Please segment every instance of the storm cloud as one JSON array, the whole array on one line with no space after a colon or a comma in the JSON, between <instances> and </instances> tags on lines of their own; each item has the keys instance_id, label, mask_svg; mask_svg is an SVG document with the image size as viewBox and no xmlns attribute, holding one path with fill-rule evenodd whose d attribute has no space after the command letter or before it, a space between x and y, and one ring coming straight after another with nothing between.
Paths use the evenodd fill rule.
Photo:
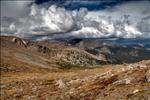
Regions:
<instances>
[{"instance_id":1,"label":"storm cloud","mask_svg":"<svg viewBox=\"0 0 150 100\"><path fill-rule=\"evenodd\" d=\"M85 7L81 7L78 9L71 10L67 10L65 7L61 7L55 4L48 6L50 7L46 7L42 4L43 5L38 5L34 3L31 4L31 2L26 3L24 7L25 7L30 4L29 10L25 11L26 16L24 15L25 16L20 15L19 17L10 16L6 14L6 15L1 18L2 23L1 30L2 35L13 35L21 37L32 37L41 36L41 39L56 38L76 37L85 38L107 38L111 37L132 38L140 38L138 37L145 38L150 38L150 1L131 1L125 3L119 4L112 7L108 7L104 9L100 10L94 10L92 11Z\"/></svg>"}]
</instances>

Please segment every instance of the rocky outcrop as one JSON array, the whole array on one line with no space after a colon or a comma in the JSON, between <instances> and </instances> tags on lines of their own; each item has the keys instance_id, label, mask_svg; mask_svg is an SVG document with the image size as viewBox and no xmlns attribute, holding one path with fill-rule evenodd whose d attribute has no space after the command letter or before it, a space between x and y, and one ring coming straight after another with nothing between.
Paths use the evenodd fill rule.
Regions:
<instances>
[{"instance_id":1,"label":"rocky outcrop","mask_svg":"<svg viewBox=\"0 0 150 100\"><path fill-rule=\"evenodd\" d=\"M18 45L22 46L27 47L28 42L22 39L18 38L14 38L16 37L12 38L12 42L17 44Z\"/></svg>"},{"instance_id":2,"label":"rocky outcrop","mask_svg":"<svg viewBox=\"0 0 150 100\"><path fill-rule=\"evenodd\" d=\"M82 38L80 41L80 39L74 42L70 45L63 45L65 44L61 42L51 41L32 41L15 37L1 37L5 42L6 43L2 45L9 45L10 42L14 44L16 44L17 48L21 46L24 47L26 47L28 52L30 52L31 51L36 53L39 54L39 53L45 56L66 64L77 65L96 65L112 63L112 64L116 64L131 63L139 61L144 60L150 59L150 50L145 49L143 46L134 45L132 48L132 46L128 46L116 45L109 43L101 43L94 40L88 40L82 41Z\"/></svg>"},{"instance_id":3,"label":"rocky outcrop","mask_svg":"<svg viewBox=\"0 0 150 100\"><path fill-rule=\"evenodd\" d=\"M38 53L39 52L46 54L49 54L50 53L50 49L48 47L40 45L37 45L38 49Z\"/></svg>"}]
</instances>

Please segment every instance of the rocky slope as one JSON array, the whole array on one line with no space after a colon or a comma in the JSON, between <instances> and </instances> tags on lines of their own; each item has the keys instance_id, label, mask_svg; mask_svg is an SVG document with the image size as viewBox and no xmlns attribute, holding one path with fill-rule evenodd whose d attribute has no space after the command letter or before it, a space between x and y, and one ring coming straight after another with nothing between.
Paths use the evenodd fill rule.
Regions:
<instances>
[{"instance_id":1,"label":"rocky slope","mask_svg":"<svg viewBox=\"0 0 150 100\"><path fill-rule=\"evenodd\" d=\"M91 65L104 64L109 63L105 58L105 56L99 56L99 57L89 53L84 50L80 50L80 49L69 46L65 46L67 45L63 43L50 43L46 41L30 41L28 40L15 37L13 37L1 36L1 67L3 70L3 66L10 65L19 66L21 65L26 68L28 66L35 66L47 68L53 68L62 67L60 68L71 66L69 67L73 67L75 65L81 66L84 65ZM16 64L13 64L14 63Z\"/></svg>"},{"instance_id":2,"label":"rocky slope","mask_svg":"<svg viewBox=\"0 0 150 100\"><path fill-rule=\"evenodd\" d=\"M97 39L93 40L89 39L83 39L82 41L81 39L79 43L78 41L75 45L80 48L84 48L84 50L92 54L97 56L102 54L106 56L106 59L112 63L119 63L117 64L126 63L131 63L143 60L143 59L147 60L145 59L150 59L150 51L148 45L149 45L148 43L148 39L145 44L132 44L128 45L124 43L125 44L121 43L123 44L112 43L113 42L115 41L101 40ZM117 41L120 42L122 41Z\"/></svg>"},{"instance_id":3,"label":"rocky slope","mask_svg":"<svg viewBox=\"0 0 150 100\"><path fill-rule=\"evenodd\" d=\"M148 39L114 39L101 39L97 38L93 39L92 38L90 39L86 38L84 39L80 39L76 38L78 39L57 39L57 41L61 42L66 43L74 47L76 47L83 50L88 52L89 53L98 57L100 56L105 58L109 63L118 64L127 63L131 63L143 60L145 59L146 60L150 59L150 40Z\"/></svg>"},{"instance_id":4,"label":"rocky slope","mask_svg":"<svg viewBox=\"0 0 150 100\"><path fill-rule=\"evenodd\" d=\"M101 65L100 68L82 69L77 69L48 71L44 71L40 70L40 72L11 72L7 73L7 72L1 74L1 94L0 99L3 100L10 100L14 99L29 100L27 99L34 100L46 100L44 99L51 100L149 100L150 98L150 61L143 61L141 62L132 64L116 65Z\"/></svg>"},{"instance_id":5,"label":"rocky slope","mask_svg":"<svg viewBox=\"0 0 150 100\"><path fill-rule=\"evenodd\" d=\"M5 36L1 36L1 49L2 57L1 55L2 65L12 65L13 61L14 62L18 63L14 66L20 66L19 63L23 66L29 65L48 68L57 68L55 67L67 68L77 66L81 67L84 66L94 65L111 64L109 63L116 64L131 63L143 60L147 60L150 59L150 50L142 46L138 45L127 46L121 45L117 45L110 43L106 43L101 41L101 43L96 41L97 40L74 40L67 42L53 41L32 41L15 37Z\"/></svg>"},{"instance_id":6,"label":"rocky slope","mask_svg":"<svg viewBox=\"0 0 150 100\"><path fill-rule=\"evenodd\" d=\"M0 100L11 100L15 99L22 100L82 100L150 100L150 61L149 50L144 47L140 46L125 46L115 45L108 43L103 43L95 45L86 41L87 45L88 44L92 46L83 46L84 43L79 39L78 43L74 42L71 44L67 42L36 41L32 41L15 37L1 36L1 49L0 68L1 72L0 81ZM141 62L135 62L139 60ZM115 64L119 62L121 64ZM82 46L79 45L82 44Z\"/></svg>"}]
</instances>

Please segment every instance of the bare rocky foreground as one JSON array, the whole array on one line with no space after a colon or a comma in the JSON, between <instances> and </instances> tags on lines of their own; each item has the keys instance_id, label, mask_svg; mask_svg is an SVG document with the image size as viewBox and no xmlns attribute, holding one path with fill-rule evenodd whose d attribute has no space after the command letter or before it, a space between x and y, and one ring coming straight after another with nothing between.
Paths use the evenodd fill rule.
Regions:
<instances>
[{"instance_id":1,"label":"bare rocky foreground","mask_svg":"<svg viewBox=\"0 0 150 100\"><path fill-rule=\"evenodd\" d=\"M46 71L36 72L2 72L1 77L1 100L10 100L14 99L29 100L149 100L150 98L150 61L144 61L137 63L133 64L121 65L104 65L100 67L102 68L83 69L79 69L61 70L45 72Z\"/></svg>"},{"instance_id":2,"label":"bare rocky foreground","mask_svg":"<svg viewBox=\"0 0 150 100\"><path fill-rule=\"evenodd\" d=\"M0 99L3 100L49 100L150 100L150 60L145 60L138 62L127 64L111 64L104 53L100 53L99 56L90 53L83 49L81 49L72 46L59 43L54 43L50 45L46 42L30 42L27 40L23 40L19 38L9 37L1 37L1 67L0 65L1 73L1 95Z\"/></svg>"}]
</instances>

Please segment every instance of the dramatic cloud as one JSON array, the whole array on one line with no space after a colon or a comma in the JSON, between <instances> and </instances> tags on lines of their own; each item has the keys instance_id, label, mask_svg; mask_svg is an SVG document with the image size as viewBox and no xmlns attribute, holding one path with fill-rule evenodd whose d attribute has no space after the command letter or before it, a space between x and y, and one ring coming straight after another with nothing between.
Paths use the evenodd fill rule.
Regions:
<instances>
[{"instance_id":1,"label":"dramatic cloud","mask_svg":"<svg viewBox=\"0 0 150 100\"><path fill-rule=\"evenodd\" d=\"M59 7L56 5L52 5L48 8L42 5L31 4L30 11L27 16L18 18L15 18L11 16L7 17L4 17L0 20L2 20L1 33L4 34L14 35L22 37L36 37L40 35L41 39L54 38L77 37L89 38L94 37L94 38L103 37L115 37L128 38L132 38L143 37L150 38L150 1L131 1L133 2L129 2L114 6L114 7L109 8L109 7L103 10L89 11L85 8L81 8L78 10L67 10L63 7ZM87 4L87 1L83 3Z\"/></svg>"},{"instance_id":2,"label":"dramatic cloud","mask_svg":"<svg viewBox=\"0 0 150 100\"><path fill-rule=\"evenodd\" d=\"M84 7L88 9L89 11L94 10L101 10L106 8L115 6L115 5L130 1L132 0L35 0L35 3L39 5L41 5L41 4L45 6L56 5L60 7L65 7L65 9L70 10L75 10L79 9L78 10L82 7Z\"/></svg>"}]
</instances>

